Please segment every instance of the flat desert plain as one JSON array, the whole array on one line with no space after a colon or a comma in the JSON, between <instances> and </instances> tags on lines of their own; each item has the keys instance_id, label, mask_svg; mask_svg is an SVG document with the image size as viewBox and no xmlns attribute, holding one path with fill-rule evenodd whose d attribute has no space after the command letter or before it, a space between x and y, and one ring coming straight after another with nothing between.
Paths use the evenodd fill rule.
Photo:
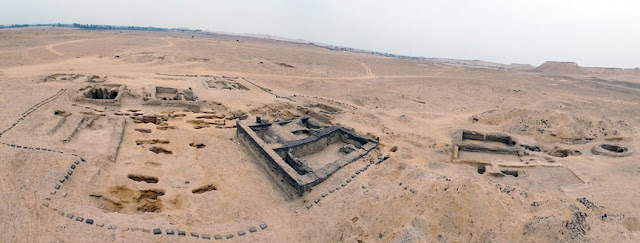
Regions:
<instances>
[{"instance_id":1,"label":"flat desert plain","mask_svg":"<svg viewBox=\"0 0 640 243\"><path fill-rule=\"evenodd\" d=\"M215 241L244 242L640 242L640 163L638 127L640 123L640 70L582 67L574 63L548 62L538 67L526 65L494 65L478 61L449 62L405 60L360 53L335 51L313 45L258 38L180 32L105 31L47 27L0 29L0 242L200 242ZM273 173L239 136L238 122L257 123L258 116L265 125L295 117L309 117L319 124L337 125L378 142L377 148L347 164L297 196L286 192L286 181ZM330 146L298 163L322 163L343 156Z\"/></svg>"}]
</instances>

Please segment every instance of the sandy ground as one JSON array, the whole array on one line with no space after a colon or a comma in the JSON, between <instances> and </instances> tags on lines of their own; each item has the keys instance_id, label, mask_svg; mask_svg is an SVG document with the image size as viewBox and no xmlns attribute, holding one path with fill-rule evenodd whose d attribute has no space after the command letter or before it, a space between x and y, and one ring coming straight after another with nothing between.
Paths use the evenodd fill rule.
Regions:
<instances>
[{"instance_id":1,"label":"sandy ground","mask_svg":"<svg viewBox=\"0 0 640 243\"><path fill-rule=\"evenodd\" d=\"M0 138L0 242L199 242L203 235L221 235L225 241L254 242L522 242L545 241L640 242L640 168L637 128L640 122L640 71L580 67L569 64L547 63L539 68L498 68L393 59L369 55L332 51L307 45L253 38L154 32L96 31L50 28L27 28L0 30L0 111L0 129L6 131ZM269 120L304 115L310 111L361 133L380 138L380 150L343 168L300 198L288 199L236 139L235 121L245 112L252 121L257 115ZM470 156L484 164L522 166L520 177L479 174L477 165L452 159L459 130L503 133L541 148L537 160L480 153ZM155 85L193 91L199 99L191 106L148 105L143 98ZM118 105L106 105L79 98L87 86L118 83L125 86ZM592 153L592 148L602 143L620 144L629 150L623 158ZM373 166L345 183L372 158L389 154L390 159ZM158 122L138 123L134 117L153 116L165 118ZM566 157L553 156L554 148L575 152ZM186 236L166 235L166 229L185 231ZM95 221L91 224L75 221L78 216ZM153 235L155 228L161 228L163 235ZM228 84L207 85L224 79ZM192 192L200 187L209 189L202 193ZM61 184L60 180L71 171L72 175Z\"/></svg>"}]
</instances>

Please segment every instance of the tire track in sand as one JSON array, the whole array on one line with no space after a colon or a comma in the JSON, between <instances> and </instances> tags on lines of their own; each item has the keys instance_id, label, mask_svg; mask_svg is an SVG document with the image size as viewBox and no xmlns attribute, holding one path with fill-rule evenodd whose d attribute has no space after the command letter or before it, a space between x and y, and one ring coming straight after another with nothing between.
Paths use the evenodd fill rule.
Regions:
<instances>
[{"instance_id":1,"label":"tire track in sand","mask_svg":"<svg viewBox=\"0 0 640 243\"><path fill-rule=\"evenodd\" d=\"M375 75L372 71L364 62L360 62L361 66L365 69L366 75L368 77L374 77Z\"/></svg>"}]
</instances>

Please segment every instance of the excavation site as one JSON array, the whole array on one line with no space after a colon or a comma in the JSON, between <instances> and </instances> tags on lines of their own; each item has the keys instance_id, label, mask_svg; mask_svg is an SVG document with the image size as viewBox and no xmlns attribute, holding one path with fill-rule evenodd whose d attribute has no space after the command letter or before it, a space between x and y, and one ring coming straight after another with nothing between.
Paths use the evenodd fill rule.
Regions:
<instances>
[{"instance_id":1,"label":"excavation site","mask_svg":"<svg viewBox=\"0 0 640 243\"><path fill-rule=\"evenodd\" d=\"M184 29L145 30L120 27L94 29L81 25L67 27L55 25L0 29L0 140L0 242L491 242L640 242L640 135L640 70L585 67L572 62L546 62L539 66L448 59L410 58L266 36L224 34Z\"/></svg>"}]
</instances>

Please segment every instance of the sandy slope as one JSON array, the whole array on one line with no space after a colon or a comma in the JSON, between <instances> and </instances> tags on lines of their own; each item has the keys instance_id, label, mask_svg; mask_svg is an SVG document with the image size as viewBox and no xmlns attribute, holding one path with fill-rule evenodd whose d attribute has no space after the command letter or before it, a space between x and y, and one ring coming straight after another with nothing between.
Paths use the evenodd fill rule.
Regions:
<instances>
[{"instance_id":1,"label":"sandy slope","mask_svg":"<svg viewBox=\"0 0 640 243\"><path fill-rule=\"evenodd\" d=\"M0 94L4 102L0 103L0 130L12 128L0 137L0 242L65 242L200 241L203 234L235 235L228 241L259 242L509 242L555 241L636 242L640 239L640 190L640 169L637 128L640 123L640 77L631 70L604 70L589 68L586 72L546 73L411 61L334 51L306 45L261 39L169 33L92 31L50 28L0 30ZM234 127L210 125L196 130L196 125L230 117L226 124L235 124L234 111L247 112L251 121L257 115L269 120L303 115L308 110L325 115L331 121L380 138L381 150L370 156L388 155L392 158L361 173L343 188L346 179L369 163L369 157L352 163L302 197L287 200L263 170L236 141ZM525 168L526 177L479 175L477 165L451 163L456 133L460 129L507 133L520 141L540 146L540 160ZM198 110L175 107L143 105L144 92L155 85L192 90L199 97ZM97 105L76 100L92 75L98 75L98 82L127 85L121 106ZM611 157L593 154L590 149L601 142L623 144L634 153L626 157ZM249 90L207 88L213 77L229 76ZM134 123L133 113L163 116L167 121L157 123ZM548 154L555 147L580 151L579 155L558 158ZM130 174L157 178L158 183L146 183L129 179ZM70 180L58 183L81 156L87 162L79 162ZM66 218L67 214L95 220L93 226ZM188 236L166 236L165 229L184 230ZM191 191L209 184L217 189L200 194ZM13 147L9 144L62 151L63 153ZM123 135L118 137L118 124L125 120ZM154 236L150 230L161 227L163 236ZM502 163L488 155L479 160ZM155 146L172 153L152 153ZM113 148L121 140L116 159ZM199 240L189 235L192 231L199 234Z\"/></svg>"}]
</instances>

